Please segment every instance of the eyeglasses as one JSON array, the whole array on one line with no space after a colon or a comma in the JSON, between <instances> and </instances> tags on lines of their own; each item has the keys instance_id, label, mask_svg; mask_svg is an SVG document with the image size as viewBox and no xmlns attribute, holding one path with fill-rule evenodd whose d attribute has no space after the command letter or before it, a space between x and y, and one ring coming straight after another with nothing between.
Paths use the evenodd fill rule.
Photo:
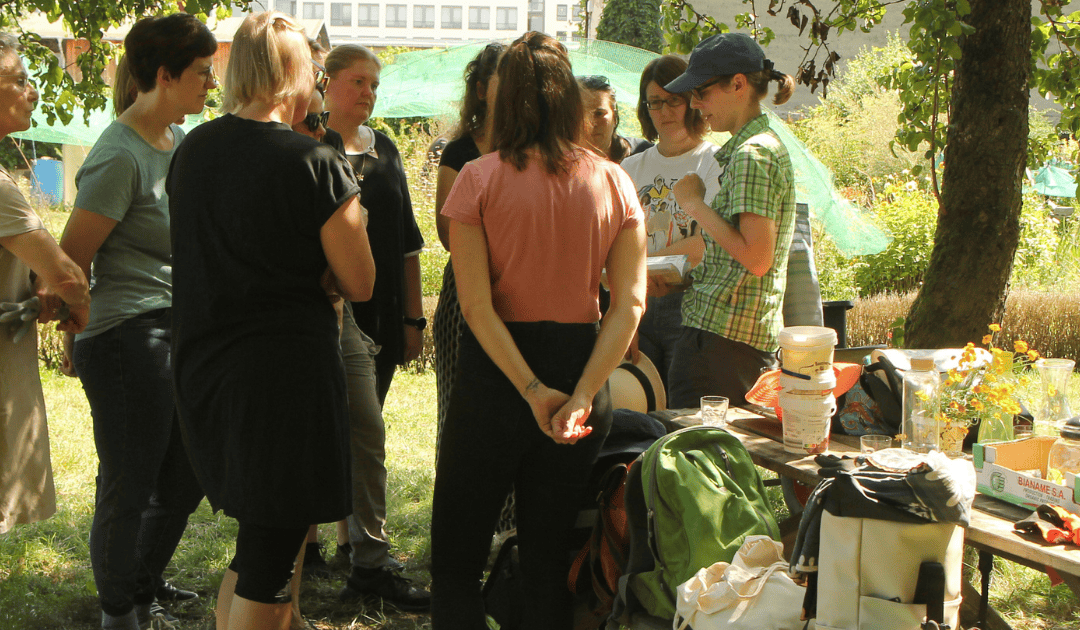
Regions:
<instances>
[{"instance_id":1,"label":"eyeglasses","mask_svg":"<svg viewBox=\"0 0 1080 630\"><path fill-rule=\"evenodd\" d=\"M330 113L329 111L324 111L320 113L310 113L306 115L303 122L310 132L314 133L317 132L320 126L325 127L327 125Z\"/></svg>"},{"instance_id":2,"label":"eyeglasses","mask_svg":"<svg viewBox=\"0 0 1080 630\"><path fill-rule=\"evenodd\" d=\"M682 105L685 105L685 101L681 96L673 95L665 99L652 99L645 101L647 109L655 111L661 110L665 105L670 109L674 109Z\"/></svg>"},{"instance_id":3,"label":"eyeglasses","mask_svg":"<svg viewBox=\"0 0 1080 630\"><path fill-rule=\"evenodd\" d=\"M703 84L691 90L693 96L699 100L703 100L705 92L711 87L720 83L721 79L717 78L706 82Z\"/></svg>"},{"instance_id":4,"label":"eyeglasses","mask_svg":"<svg viewBox=\"0 0 1080 630\"><path fill-rule=\"evenodd\" d=\"M321 92L325 92L329 78L323 66L313 59L312 63L315 69L314 71L315 77L315 88Z\"/></svg>"},{"instance_id":5,"label":"eyeglasses","mask_svg":"<svg viewBox=\"0 0 1080 630\"><path fill-rule=\"evenodd\" d=\"M9 78L15 78L15 83L18 89L22 90L26 90L30 86L30 82L29 77L25 74L22 73L18 74L6 74L0 75L0 77Z\"/></svg>"}]
</instances>

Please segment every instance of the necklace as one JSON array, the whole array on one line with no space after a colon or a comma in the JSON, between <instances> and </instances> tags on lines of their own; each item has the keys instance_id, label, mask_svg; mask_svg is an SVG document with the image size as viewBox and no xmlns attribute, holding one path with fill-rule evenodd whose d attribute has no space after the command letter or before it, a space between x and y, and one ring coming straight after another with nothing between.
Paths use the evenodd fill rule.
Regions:
<instances>
[{"instance_id":1,"label":"necklace","mask_svg":"<svg viewBox=\"0 0 1080 630\"><path fill-rule=\"evenodd\" d=\"M364 180L364 170L366 166L367 152L362 155L362 160L359 168L355 170L355 179L358 184L362 184Z\"/></svg>"}]
</instances>

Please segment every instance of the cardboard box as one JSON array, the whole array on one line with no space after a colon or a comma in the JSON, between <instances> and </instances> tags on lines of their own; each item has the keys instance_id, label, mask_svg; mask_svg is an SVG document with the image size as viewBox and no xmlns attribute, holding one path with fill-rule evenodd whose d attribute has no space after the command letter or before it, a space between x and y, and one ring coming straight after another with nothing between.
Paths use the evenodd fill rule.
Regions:
<instances>
[{"instance_id":1,"label":"cardboard box","mask_svg":"<svg viewBox=\"0 0 1080 630\"><path fill-rule=\"evenodd\" d=\"M977 478L977 490L986 495L1033 510L1040 504L1057 504L1074 513L1080 513L1080 488L1075 475L1066 472L1066 486L1045 480L1049 451L1056 439L1052 437L1033 437L1015 441L985 445L977 442L972 449ZM1043 479L1020 471L1032 471L1038 469Z\"/></svg>"}]
</instances>

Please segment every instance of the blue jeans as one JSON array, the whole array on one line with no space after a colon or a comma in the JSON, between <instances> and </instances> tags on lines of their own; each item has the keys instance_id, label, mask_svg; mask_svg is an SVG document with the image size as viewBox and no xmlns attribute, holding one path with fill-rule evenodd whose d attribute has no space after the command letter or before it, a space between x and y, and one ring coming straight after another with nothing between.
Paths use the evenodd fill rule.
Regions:
<instances>
[{"instance_id":1,"label":"blue jeans","mask_svg":"<svg viewBox=\"0 0 1080 630\"><path fill-rule=\"evenodd\" d=\"M684 293L679 292L662 296L649 298L647 308L640 322L638 331L639 335L638 347L653 363L660 375L666 391L670 389L668 375L677 342L682 332L681 304Z\"/></svg>"},{"instance_id":2,"label":"blue jeans","mask_svg":"<svg viewBox=\"0 0 1080 630\"><path fill-rule=\"evenodd\" d=\"M566 584L571 558L567 537L573 526L595 459L611 426L611 400L606 384L596 395L588 423L594 433L572 445L558 444L541 432L529 406L467 328L461 334L456 377L442 439L435 484L431 525L432 627L436 630L479 630L486 629L480 583L498 518L511 487L515 491L520 563L526 599L522 604L523 630L569 630L572 625L571 596ZM572 392L591 354L597 334L595 324L507 323L516 345L538 378L548 386L567 393Z\"/></svg>"},{"instance_id":3,"label":"blue jeans","mask_svg":"<svg viewBox=\"0 0 1080 630\"><path fill-rule=\"evenodd\" d=\"M171 310L161 309L139 315L95 336L75 342L73 361L90 405L99 460L95 510L90 535L91 562L102 610L116 617L127 613L134 605L150 603L186 527L189 515L196 509L204 494L193 472L182 440L174 403L171 362Z\"/></svg>"},{"instance_id":4,"label":"blue jeans","mask_svg":"<svg viewBox=\"0 0 1080 630\"><path fill-rule=\"evenodd\" d=\"M341 347L346 372L351 440L352 494L353 513L347 518L353 566L370 569L397 564L390 558L388 536L385 530L386 506L385 429L377 387L376 362L377 345L359 329L353 318L350 304L346 301L341 340Z\"/></svg>"}]
</instances>

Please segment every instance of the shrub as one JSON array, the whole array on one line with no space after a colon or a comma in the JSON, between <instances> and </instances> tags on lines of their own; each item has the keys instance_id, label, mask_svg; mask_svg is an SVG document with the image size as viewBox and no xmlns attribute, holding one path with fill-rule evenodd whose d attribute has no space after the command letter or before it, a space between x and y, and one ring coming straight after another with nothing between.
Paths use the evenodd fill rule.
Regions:
<instances>
[{"instance_id":1,"label":"shrub","mask_svg":"<svg viewBox=\"0 0 1080 630\"><path fill-rule=\"evenodd\" d=\"M893 180L885 187L875 211L881 225L893 238L888 248L881 253L857 258L853 266L855 281L859 295L866 296L889 292L904 292L917 289L921 282L931 254L937 219L937 203L933 196L919 187L913 180L902 183Z\"/></svg>"}]
</instances>

